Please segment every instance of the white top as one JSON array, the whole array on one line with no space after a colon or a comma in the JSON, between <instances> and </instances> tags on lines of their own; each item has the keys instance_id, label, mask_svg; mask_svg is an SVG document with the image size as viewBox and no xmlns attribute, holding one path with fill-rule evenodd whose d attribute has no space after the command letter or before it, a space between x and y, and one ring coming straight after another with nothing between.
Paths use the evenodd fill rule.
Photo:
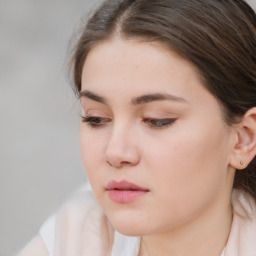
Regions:
<instances>
[{"instance_id":1,"label":"white top","mask_svg":"<svg viewBox=\"0 0 256 256\"><path fill-rule=\"evenodd\" d=\"M140 247L140 238L138 237L129 237L121 234L116 231L115 232L114 237L114 241L112 249L111 256L138 256ZM55 218L51 216L42 227L40 230L40 234L49 252L49 256L53 256L54 250L54 236ZM224 249L221 255L222 256L224 256Z\"/></svg>"},{"instance_id":2,"label":"white top","mask_svg":"<svg viewBox=\"0 0 256 256\"><path fill-rule=\"evenodd\" d=\"M140 245L140 237L131 237L123 235L114 230L113 240L109 234L105 225L101 226L104 220L102 213L88 186L88 185L77 192L68 203L63 206L59 212L48 219L40 229L40 234L49 252L49 256L74 256L81 255L81 250L87 250L85 255L102 256L138 256ZM246 196L242 193L236 191L232 197L232 202L234 210L233 222L227 245L220 256L256 256L256 206L254 200ZM95 227L101 229L100 233L95 236L91 240L91 230L95 231ZM112 248L108 247L110 245L103 244L102 240L107 240L111 244ZM88 242L86 249L83 247L85 243L81 240ZM87 235L83 227L86 226Z\"/></svg>"},{"instance_id":3,"label":"white top","mask_svg":"<svg viewBox=\"0 0 256 256\"><path fill-rule=\"evenodd\" d=\"M140 237L129 237L121 234L116 231L115 230L114 237L114 241L112 249L111 256L137 256L139 252L140 241ZM41 236L48 250L49 254L49 256L53 256L54 254L55 232L56 220L56 216L54 215L47 219L47 220L41 228L39 233Z\"/></svg>"}]
</instances>

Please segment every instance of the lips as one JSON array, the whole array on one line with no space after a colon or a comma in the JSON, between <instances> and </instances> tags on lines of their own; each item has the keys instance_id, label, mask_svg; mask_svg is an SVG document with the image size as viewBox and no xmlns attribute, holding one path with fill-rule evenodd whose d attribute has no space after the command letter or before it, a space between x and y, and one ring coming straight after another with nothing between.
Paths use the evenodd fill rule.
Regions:
<instances>
[{"instance_id":1,"label":"lips","mask_svg":"<svg viewBox=\"0 0 256 256\"><path fill-rule=\"evenodd\" d=\"M148 191L148 189L140 187L137 185L132 183L125 180L123 180L119 182L113 180L109 182L107 186L107 190L135 190Z\"/></svg>"},{"instance_id":2,"label":"lips","mask_svg":"<svg viewBox=\"0 0 256 256\"><path fill-rule=\"evenodd\" d=\"M113 180L108 183L107 187L107 191L110 198L113 201L120 204L126 204L132 202L138 198L148 193L149 191L148 189L144 188L132 183L125 180L120 181L118 182Z\"/></svg>"}]
</instances>

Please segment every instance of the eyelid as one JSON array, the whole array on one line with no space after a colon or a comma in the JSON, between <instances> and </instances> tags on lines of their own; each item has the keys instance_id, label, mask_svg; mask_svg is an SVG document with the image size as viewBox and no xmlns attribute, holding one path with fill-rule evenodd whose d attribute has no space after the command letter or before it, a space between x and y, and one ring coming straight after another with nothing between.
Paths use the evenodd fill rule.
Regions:
<instances>
[{"instance_id":1,"label":"eyelid","mask_svg":"<svg viewBox=\"0 0 256 256\"><path fill-rule=\"evenodd\" d=\"M143 109L141 113L141 115L145 117L158 119L173 118L178 114L180 113L176 111L178 110L173 110L173 108L170 112L170 110L161 110L147 109Z\"/></svg>"},{"instance_id":2,"label":"eyelid","mask_svg":"<svg viewBox=\"0 0 256 256\"><path fill-rule=\"evenodd\" d=\"M92 128L98 128L103 126L107 123L111 122L111 119L110 118L106 118L98 116L92 116L88 115L86 116L81 116L82 122L86 123L86 124Z\"/></svg>"},{"instance_id":3,"label":"eyelid","mask_svg":"<svg viewBox=\"0 0 256 256\"><path fill-rule=\"evenodd\" d=\"M102 105L101 103L94 101L91 100L86 98L81 98L79 102L80 104L81 109L84 115L92 114L103 115L108 115L106 116L112 115L112 112L110 107L105 105Z\"/></svg>"},{"instance_id":4,"label":"eyelid","mask_svg":"<svg viewBox=\"0 0 256 256\"><path fill-rule=\"evenodd\" d=\"M146 117L142 119L143 122L147 124L150 128L155 129L161 129L166 128L172 125L177 119L178 118L146 118Z\"/></svg>"},{"instance_id":5,"label":"eyelid","mask_svg":"<svg viewBox=\"0 0 256 256\"><path fill-rule=\"evenodd\" d=\"M110 118L109 115L110 114L108 114L104 111L96 109L87 109L87 110L82 108L82 116L86 117L91 116L91 117L96 116L94 117Z\"/></svg>"}]
</instances>

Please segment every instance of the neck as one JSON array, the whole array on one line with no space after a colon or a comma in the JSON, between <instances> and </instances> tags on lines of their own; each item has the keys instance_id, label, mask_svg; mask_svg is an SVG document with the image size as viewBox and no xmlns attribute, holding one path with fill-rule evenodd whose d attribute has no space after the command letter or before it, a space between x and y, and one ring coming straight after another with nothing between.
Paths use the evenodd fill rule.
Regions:
<instances>
[{"instance_id":1,"label":"neck","mask_svg":"<svg viewBox=\"0 0 256 256\"><path fill-rule=\"evenodd\" d=\"M159 255L164 256L171 256L169 255L182 256L186 255L195 256L220 256L226 244L231 227L232 219L232 209L229 197L221 201L223 203L217 202L211 206L188 223L186 223L179 227L177 227L162 233L143 236L141 240L141 246L139 256L155 256Z\"/></svg>"}]
</instances>

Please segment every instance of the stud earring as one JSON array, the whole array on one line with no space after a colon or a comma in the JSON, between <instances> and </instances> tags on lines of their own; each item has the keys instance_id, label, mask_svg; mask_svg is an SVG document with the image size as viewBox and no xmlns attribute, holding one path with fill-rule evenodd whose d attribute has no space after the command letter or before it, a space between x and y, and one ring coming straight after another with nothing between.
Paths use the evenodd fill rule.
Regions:
<instances>
[{"instance_id":1,"label":"stud earring","mask_svg":"<svg viewBox=\"0 0 256 256\"><path fill-rule=\"evenodd\" d=\"M243 161L240 161L240 165L243 165L244 164Z\"/></svg>"}]
</instances>

